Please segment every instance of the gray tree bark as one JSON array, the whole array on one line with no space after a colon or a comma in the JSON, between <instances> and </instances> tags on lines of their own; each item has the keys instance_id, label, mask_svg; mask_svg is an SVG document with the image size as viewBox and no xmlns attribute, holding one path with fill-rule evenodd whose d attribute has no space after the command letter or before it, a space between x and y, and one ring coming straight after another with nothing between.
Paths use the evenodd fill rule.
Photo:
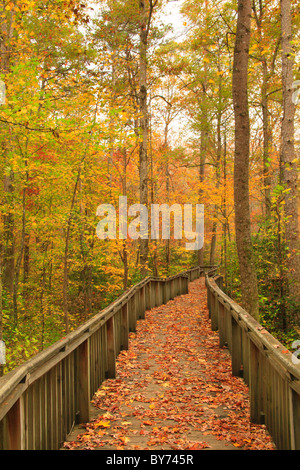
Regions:
<instances>
[{"instance_id":1,"label":"gray tree bark","mask_svg":"<svg viewBox=\"0 0 300 470\"><path fill-rule=\"evenodd\" d=\"M288 268L287 275L289 294L289 300L294 303L300 303L300 253L298 215L298 194L297 185L298 181L297 164L295 157L294 140L294 123L295 105L292 98L293 92L293 54L291 42L292 38L292 27L291 4L291 0L281 0L281 34L282 56L282 75L283 97L283 115L281 132L282 144L281 156L282 180L286 188L285 197L285 215L286 221L285 225L286 243L288 251L287 266ZM300 319L299 309L295 309L295 316L294 320L299 323Z\"/></svg>"},{"instance_id":2,"label":"gray tree bark","mask_svg":"<svg viewBox=\"0 0 300 470\"><path fill-rule=\"evenodd\" d=\"M259 318L259 309L257 279L254 262L251 237L249 190L249 150L250 130L247 85L247 81L250 35L251 35L251 0L238 0L238 12L236 38L234 51L233 80L232 85L235 122L235 144L234 167L234 193L235 215L235 230L240 272L242 299L243 306L251 315L257 319Z\"/></svg>"}]
</instances>

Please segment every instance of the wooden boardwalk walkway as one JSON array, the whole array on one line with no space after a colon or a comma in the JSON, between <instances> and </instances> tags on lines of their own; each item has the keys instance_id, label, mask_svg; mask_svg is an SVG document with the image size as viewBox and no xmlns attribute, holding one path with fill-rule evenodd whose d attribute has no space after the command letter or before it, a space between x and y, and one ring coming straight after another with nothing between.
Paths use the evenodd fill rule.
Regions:
<instances>
[{"instance_id":1,"label":"wooden boardwalk walkway","mask_svg":"<svg viewBox=\"0 0 300 470\"><path fill-rule=\"evenodd\" d=\"M211 330L207 307L204 277L189 284L189 294L177 297L166 304L146 312L146 319L138 321L136 333L130 333L129 349L120 353L117 362L117 379L109 379L105 381L95 395L92 404L92 421L75 428L64 445L63 449L112 450L198 450L202 449L225 450L265 450L274 449L271 439L264 425L255 425L250 423L250 409L248 388L241 378L231 376L231 358L226 348L220 349L218 335Z\"/></svg>"}]
</instances>

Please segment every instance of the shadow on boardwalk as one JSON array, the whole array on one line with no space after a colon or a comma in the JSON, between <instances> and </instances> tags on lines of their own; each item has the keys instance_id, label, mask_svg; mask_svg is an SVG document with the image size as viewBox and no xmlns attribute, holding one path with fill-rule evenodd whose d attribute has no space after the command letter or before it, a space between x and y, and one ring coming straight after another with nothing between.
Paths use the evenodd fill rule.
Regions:
<instances>
[{"instance_id":1,"label":"shadow on boardwalk","mask_svg":"<svg viewBox=\"0 0 300 470\"><path fill-rule=\"evenodd\" d=\"M274 448L265 426L251 424L249 418L249 401L248 388L241 379L232 376L230 355L226 349L219 349L218 334L211 331L206 302L206 291L203 277L191 283L188 295L178 297L164 305L146 312L146 319L138 322L136 333L130 333L129 349L120 353L117 363L117 378L105 381L95 395L92 404L92 419L90 423L75 428L64 445L64 449L135 450L190 450L209 449L230 450L234 449L257 450L266 450Z\"/></svg>"}]
</instances>

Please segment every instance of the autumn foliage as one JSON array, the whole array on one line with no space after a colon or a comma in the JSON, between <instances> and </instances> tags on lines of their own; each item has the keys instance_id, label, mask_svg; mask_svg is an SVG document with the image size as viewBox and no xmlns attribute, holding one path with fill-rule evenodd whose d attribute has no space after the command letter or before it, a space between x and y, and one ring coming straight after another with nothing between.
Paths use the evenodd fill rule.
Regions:
<instances>
[{"instance_id":1,"label":"autumn foliage","mask_svg":"<svg viewBox=\"0 0 300 470\"><path fill-rule=\"evenodd\" d=\"M224 288L229 295L241 302L240 271L235 240L234 174L234 126L232 92L232 71L236 21L236 5L231 2L210 2L189 0L182 3L181 36L176 29L172 32L164 13L177 6L166 1L147 1L143 19L147 18L148 36L144 38L138 2L124 0L92 2L15 0L15 2L0 1L1 56L0 77L6 86L6 101L0 108L0 201L0 336L7 345L7 362L2 372L6 373L75 328L142 278L145 261L139 240L99 240L96 235L96 208L106 202L117 207L119 195L127 195L129 205L140 201L141 179L141 144L147 140L143 160L148 203L202 203L205 207L205 246L198 252L187 252L183 240L150 240L147 249L146 269L150 274L167 276L196 264L219 264L224 278ZM288 345L296 338L298 302L290 296L291 277L298 281L291 265L297 255L297 249L290 250L285 236L290 219L284 210L290 189L282 178L281 137L282 102L280 23L279 2L259 2L253 1L248 76L248 91L250 115L250 147L249 180L251 232L258 283L260 321ZM147 119L141 120L141 50L146 56L146 74ZM297 0L292 7L293 36L292 43L297 64L299 50ZM295 170L299 161L296 153L291 164ZM295 129L300 121L296 107Z\"/></svg>"}]
</instances>

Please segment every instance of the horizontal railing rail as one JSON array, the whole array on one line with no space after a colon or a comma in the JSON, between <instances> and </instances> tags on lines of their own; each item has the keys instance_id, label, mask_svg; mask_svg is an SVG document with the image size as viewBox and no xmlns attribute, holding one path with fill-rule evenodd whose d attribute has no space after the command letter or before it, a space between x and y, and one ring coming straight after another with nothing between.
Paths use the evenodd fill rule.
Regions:
<instances>
[{"instance_id":1,"label":"horizontal railing rail","mask_svg":"<svg viewBox=\"0 0 300 470\"><path fill-rule=\"evenodd\" d=\"M116 300L81 326L28 361L0 378L0 449L18 449L41 450L58 449L65 440L75 424L89 422L91 398L105 379L116 377L116 358L120 351L128 348L129 333L136 331L136 324L139 319L143 319L147 310L165 303L177 296L188 293L188 283L214 268L210 266L206 267L197 266L181 273L165 278L148 277L126 291Z\"/></svg>"},{"instance_id":2,"label":"horizontal railing rail","mask_svg":"<svg viewBox=\"0 0 300 470\"><path fill-rule=\"evenodd\" d=\"M218 331L220 347L228 347L232 361L232 374L243 378L245 382L249 387L250 401L250 419L252 423L265 424L278 450L300 450L300 364L294 360L294 355L290 352L248 313L222 291L222 276L209 274L206 277L207 299L212 330Z\"/></svg>"}]
</instances>

